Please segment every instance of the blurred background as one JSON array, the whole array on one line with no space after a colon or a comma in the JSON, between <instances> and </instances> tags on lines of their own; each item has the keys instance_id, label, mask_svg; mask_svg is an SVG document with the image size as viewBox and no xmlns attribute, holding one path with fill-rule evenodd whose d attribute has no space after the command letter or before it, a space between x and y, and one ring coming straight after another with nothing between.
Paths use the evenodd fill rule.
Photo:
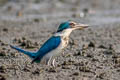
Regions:
<instances>
[{"instance_id":1,"label":"blurred background","mask_svg":"<svg viewBox=\"0 0 120 80\"><path fill-rule=\"evenodd\" d=\"M49 20L54 22L54 20L57 21L68 20L72 19L70 20L76 19L80 20L80 18L87 17L87 19L93 22L93 21L99 24L99 23L101 24L108 23L107 20L111 20L109 21L112 22L120 21L120 16L119 18L120 10L120 0L0 0L0 20L4 20L21 21L31 21L35 19L35 21L45 21ZM98 21L95 20L98 19ZM117 20L116 18L117 16Z\"/></svg>"}]
</instances>

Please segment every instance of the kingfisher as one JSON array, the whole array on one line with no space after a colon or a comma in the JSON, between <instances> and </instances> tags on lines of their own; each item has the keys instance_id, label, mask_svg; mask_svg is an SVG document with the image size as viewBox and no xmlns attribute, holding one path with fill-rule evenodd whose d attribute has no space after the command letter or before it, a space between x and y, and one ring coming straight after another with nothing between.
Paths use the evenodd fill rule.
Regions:
<instances>
[{"instance_id":1,"label":"kingfisher","mask_svg":"<svg viewBox=\"0 0 120 80\"><path fill-rule=\"evenodd\" d=\"M35 63L41 63L43 61L48 65L50 65L50 62L52 66L55 66L55 57L59 55L62 50L66 47L67 47L67 46L69 42L69 37L72 31L77 29L80 30L81 30L88 27L88 25L86 24L77 23L73 21L68 21L61 23L58 28L56 32L44 43L38 51L34 52L27 51L22 49L15 46L10 45L10 47L22 53L23 53L28 56L32 59L32 62L31 63L37 62Z\"/></svg>"}]
</instances>

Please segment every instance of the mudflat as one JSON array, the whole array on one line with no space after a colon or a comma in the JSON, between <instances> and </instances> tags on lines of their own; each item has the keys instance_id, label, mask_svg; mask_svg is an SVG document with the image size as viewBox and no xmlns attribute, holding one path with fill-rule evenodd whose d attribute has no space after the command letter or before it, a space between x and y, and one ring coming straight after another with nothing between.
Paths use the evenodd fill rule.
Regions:
<instances>
[{"instance_id":1,"label":"mudflat","mask_svg":"<svg viewBox=\"0 0 120 80\"><path fill-rule=\"evenodd\" d=\"M60 0L58 1L54 0L48 1L50 0L39 0L27 2L27 0L23 0L19 1L14 0L10 2L3 2L0 7L0 79L3 80L119 80L120 78L120 22L120 10L119 12L120 6L119 7L120 0L114 0L114 2L109 0L73 0L75 1L69 0ZM57 29L60 23L68 20L72 20L77 22L84 23L91 26L87 29L83 30L79 30L73 31L71 35L70 34L70 39L68 47L63 51L59 57L56 57L56 66L55 68L41 64L36 64L38 63L31 64L31 59L22 53L16 51L10 48L9 44L17 46L26 50L33 51L37 51L41 46Z\"/></svg>"}]
</instances>

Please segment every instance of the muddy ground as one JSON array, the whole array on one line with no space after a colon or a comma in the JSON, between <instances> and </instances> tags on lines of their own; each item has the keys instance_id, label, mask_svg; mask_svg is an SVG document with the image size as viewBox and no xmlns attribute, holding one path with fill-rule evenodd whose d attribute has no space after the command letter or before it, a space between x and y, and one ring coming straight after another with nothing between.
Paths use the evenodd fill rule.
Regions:
<instances>
[{"instance_id":1,"label":"muddy ground","mask_svg":"<svg viewBox=\"0 0 120 80\"><path fill-rule=\"evenodd\" d=\"M0 80L119 80L120 78L120 22L120 1L118 0L62 0L29 0L31 1L23 0L12 0L9 2L0 0L1 1L0 6ZM56 31L58 27L61 22L67 21L68 20L72 20L77 22L89 24L90 26L89 28L81 31L77 30L72 32L70 36L70 41L68 47L62 52L60 57L56 57L56 66L55 68L41 64L30 64L31 60L25 55L14 50L10 48L10 44L18 46L26 50L33 51L37 51L44 42Z\"/></svg>"}]
</instances>

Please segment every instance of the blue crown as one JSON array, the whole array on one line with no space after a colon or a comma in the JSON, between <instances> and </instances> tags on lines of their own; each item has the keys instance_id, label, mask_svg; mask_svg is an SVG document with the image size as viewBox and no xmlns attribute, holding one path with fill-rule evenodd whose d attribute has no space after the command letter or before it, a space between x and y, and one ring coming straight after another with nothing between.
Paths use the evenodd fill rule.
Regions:
<instances>
[{"instance_id":1,"label":"blue crown","mask_svg":"<svg viewBox=\"0 0 120 80\"><path fill-rule=\"evenodd\" d=\"M61 23L57 31L58 32L63 31L65 29L70 28L69 21L68 21Z\"/></svg>"}]
</instances>

